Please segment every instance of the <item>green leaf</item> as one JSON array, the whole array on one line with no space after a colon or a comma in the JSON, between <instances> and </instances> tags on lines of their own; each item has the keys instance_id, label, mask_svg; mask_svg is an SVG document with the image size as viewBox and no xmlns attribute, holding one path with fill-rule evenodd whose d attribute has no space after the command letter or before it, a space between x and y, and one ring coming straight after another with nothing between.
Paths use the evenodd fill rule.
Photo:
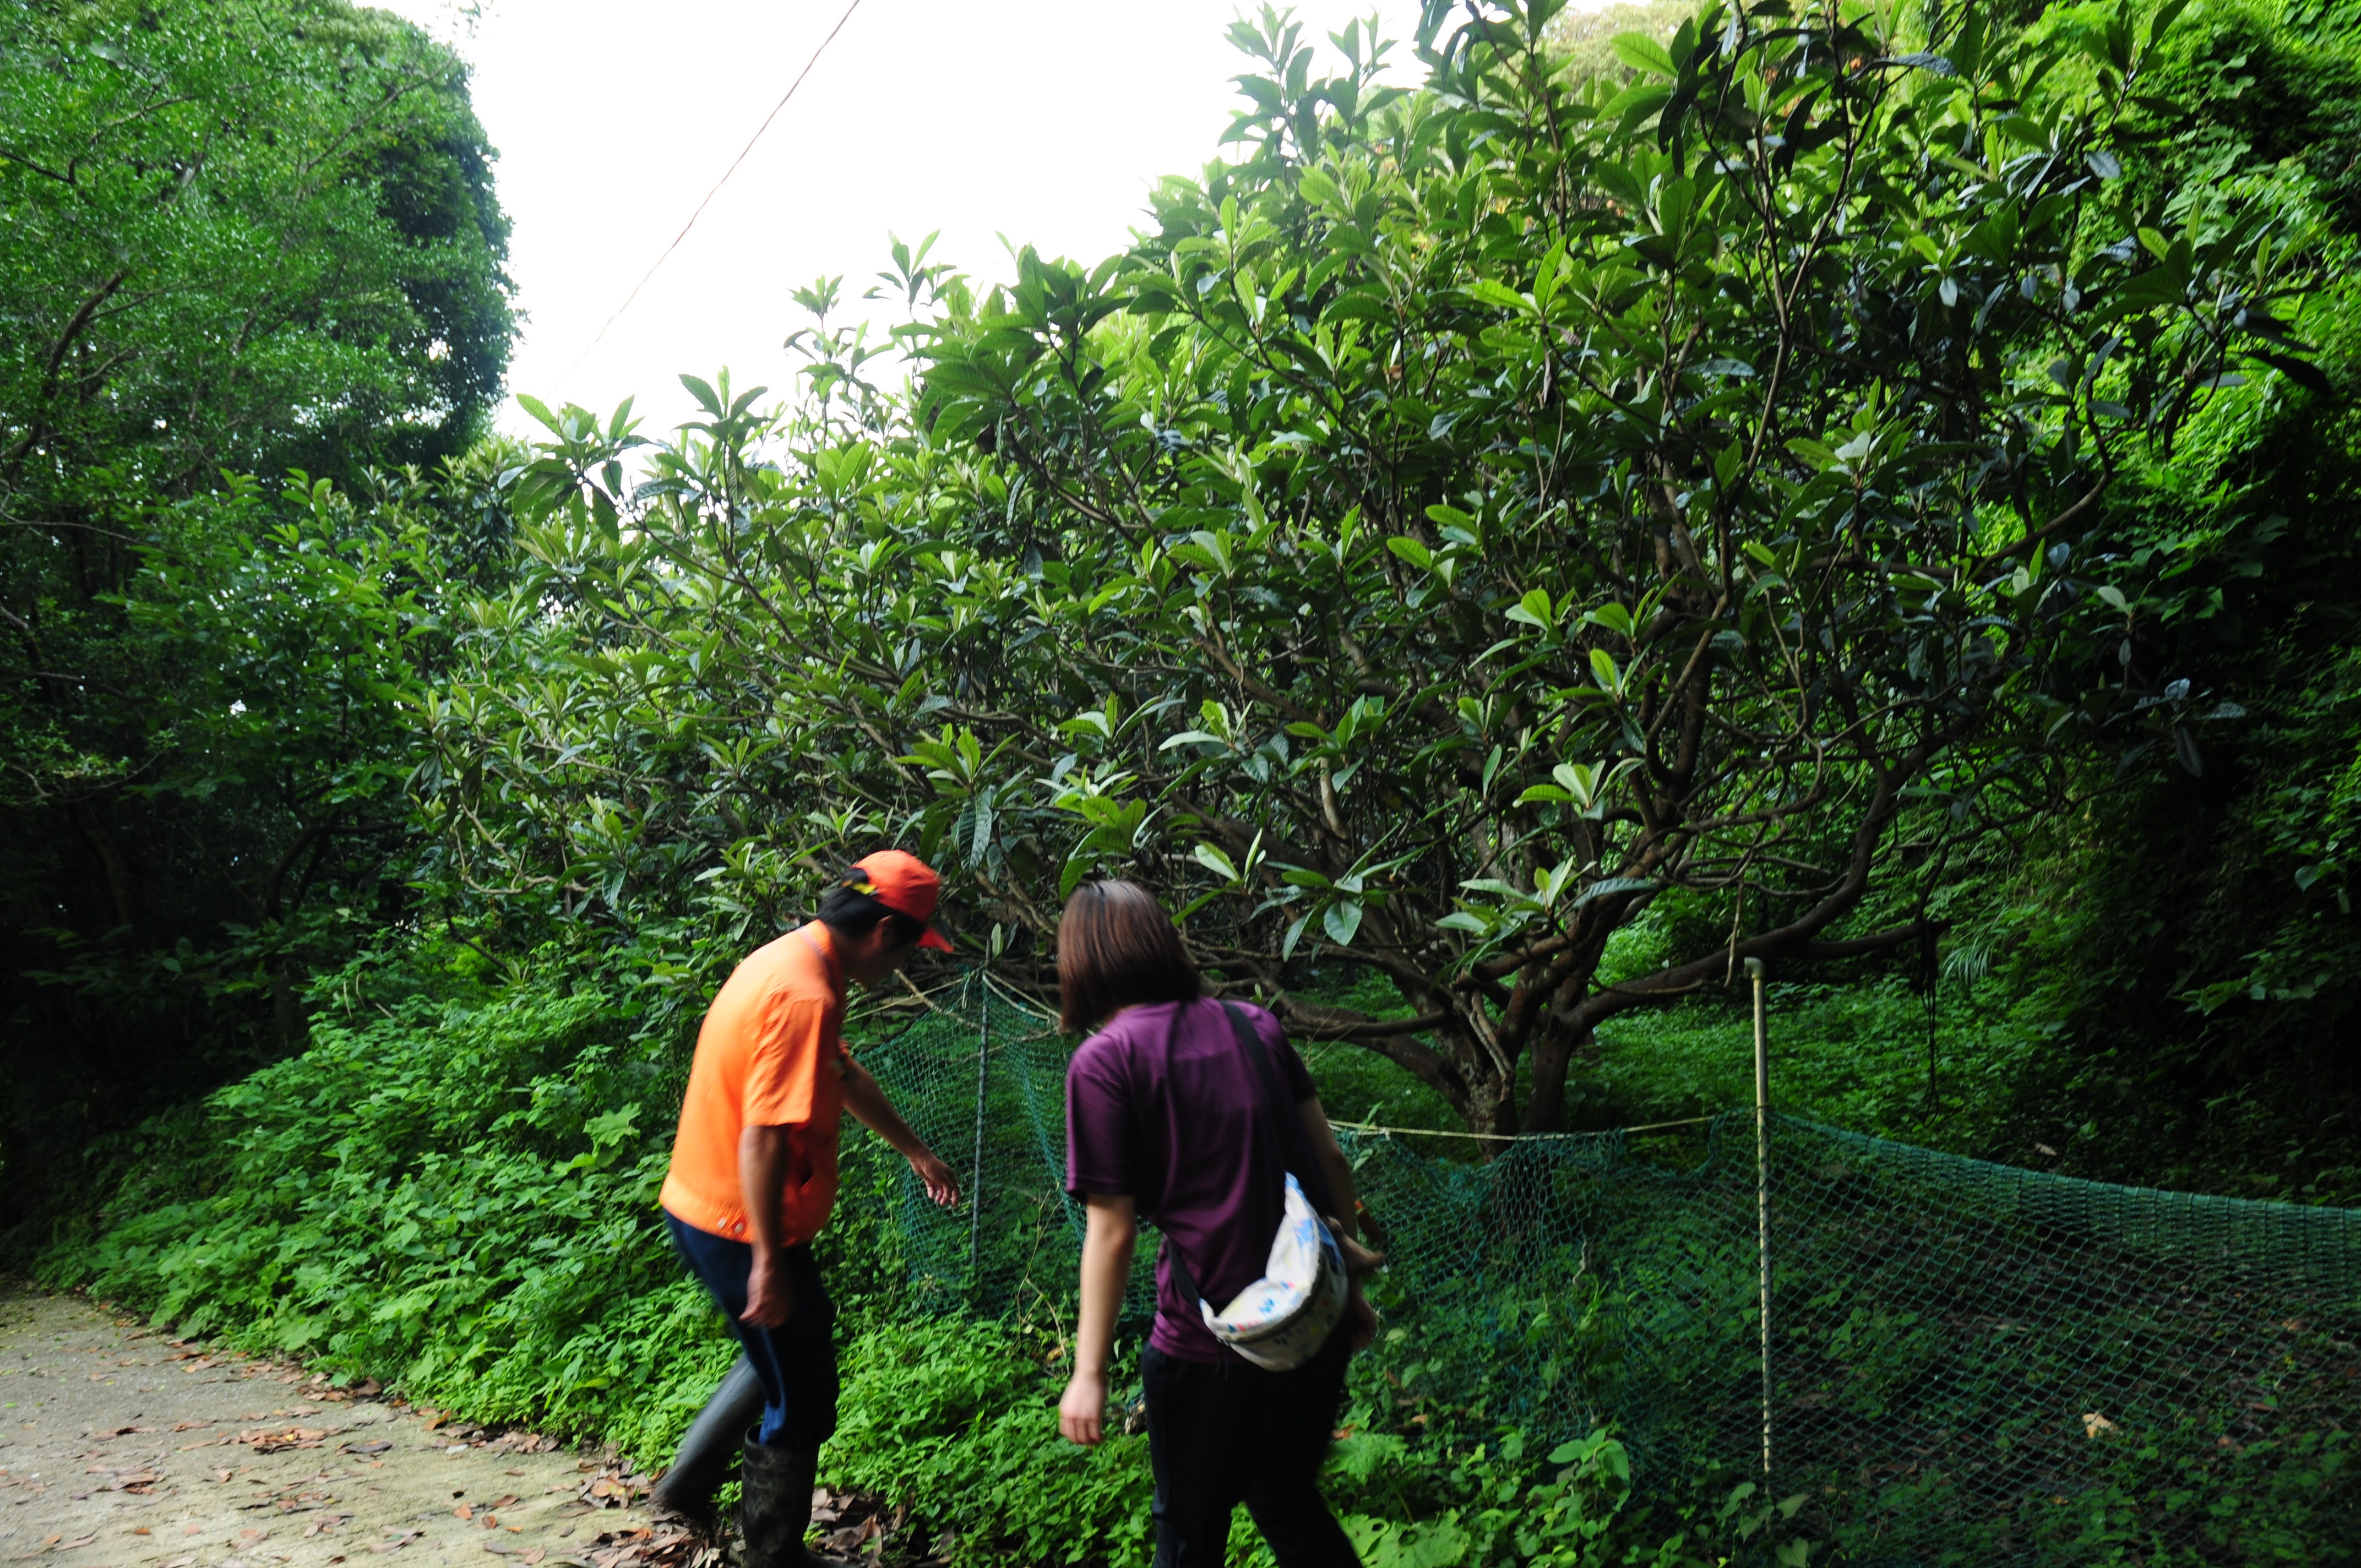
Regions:
<instances>
[{"instance_id":1,"label":"green leaf","mask_svg":"<svg viewBox=\"0 0 2361 1568\"><path fill-rule=\"evenodd\" d=\"M1546 590L1536 588L1528 591L1518 603L1505 611L1506 619L1547 631L1555 630L1555 621L1550 595Z\"/></svg>"},{"instance_id":2,"label":"green leaf","mask_svg":"<svg viewBox=\"0 0 2361 1568\"><path fill-rule=\"evenodd\" d=\"M1618 60L1633 71L1667 78L1677 77L1677 68L1663 44L1646 34L1628 32L1616 36L1611 41L1611 48Z\"/></svg>"},{"instance_id":3,"label":"green leaf","mask_svg":"<svg viewBox=\"0 0 2361 1568\"><path fill-rule=\"evenodd\" d=\"M2309 390L2324 397L2334 395L2334 387L2329 378L2314 363L2289 355L2265 350L2245 350L2249 357L2260 361Z\"/></svg>"},{"instance_id":4,"label":"green leaf","mask_svg":"<svg viewBox=\"0 0 2361 1568\"><path fill-rule=\"evenodd\" d=\"M1387 543L1389 550L1398 557L1421 570L1432 570L1434 559L1433 553L1429 548L1416 540L1401 536L1388 538Z\"/></svg>"},{"instance_id":5,"label":"green leaf","mask_svg":"<svg viewBox=\"0 0 2361 1568\"><path fill-rule=\"evenodd\" d=\"M1358 902L1339 901L1329 905L1323 914L1323 923L1327 935L1338 947L1350 947L1362 921L1365 907Z\"/></svg>"},{"instance_id":6,"label":"green leaf","mask_svg":"<svg viewBox=\"0 0 2361 1568\"><path fill-rule=\"evenodd\" d=\"M1649 878L1609 878L1589 884L1576 899L1572 906L1578 908L1598 899L1628 893L1645 891L1653 888L1657 884Z\"/></svg>"},{"instance_id":7,"label":"green leaf","mask_svg":"<svg viewBox=\"0 0 2361 1568\"><path fill-rule=\"evenodd\" d=\"M1609 602L1586 612L1583 618L1585 622L1597 625L1627 639L1632 637L1635 623L1630 610L1620 604Z\"/></svg>"},{"instance_id":8,"label":"green leaf","mask_svg":"<svg viewBox=\"0 0 2361 1568\"><path fill-rule=\"evenodd\" d=\"M1310 916L1308 913L1299 916L1289 925L1281 943L1280 955L1282 963L1290 959L1298 946Z\"/></svg>"},{"instance_id":9,"label":"green leaf","mask_svg":"<svg viewBox=\"0 0 2361 1568\"><path fill-rule=\"evenodd\" d=\"M1519 313L1530 313L1533 310L1532 302L1521 293L1491 280L1477 280L1468 284L1468 291L1481 302Z\"/></svg>"},{"instance_id":10,"label":"green leaf","mask_svg":"<svg viewBox=\"0 0 2361 1568\"><path fill-rule=\"evenodd\" d=\"M520 392L515 395L515 400L533 419L562 437L565 433L565 429L558 416L541 400L529 394Z\"/></svg>"},{"instance_id":11,"label":"green leaf","mask_svg":"<svg viewBox=\"0 0 2361 1568\"><path fill-rule=\"evenodd\" d=\"M1623 674L1611 654L1601 649L1593 648L1589 652L1588 662L1598 688L1620 697L1623 687Z\"/></svg>"},{"instance_id":12,"label":"green leaf","mask_svg":"<svg viewBox=\"0 0 2361 1568\"><path fill-rule=\"evenodd\" d=\"M1197 861L1220 876L1225 883L1235 883L1241 879L1235 864L1223 850L1208 843L1201 841L1192 847L1192 855Z\"/></svg>"}]
</instances>

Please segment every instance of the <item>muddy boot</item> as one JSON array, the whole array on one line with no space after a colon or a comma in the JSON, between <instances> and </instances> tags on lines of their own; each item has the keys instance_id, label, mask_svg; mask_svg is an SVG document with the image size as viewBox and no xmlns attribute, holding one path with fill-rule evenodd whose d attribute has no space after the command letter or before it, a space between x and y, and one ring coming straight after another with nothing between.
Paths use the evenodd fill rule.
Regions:
<instances>
[{"instance_id":1,"label":"muddy boot","mask_svg":"<svg viewBox=\"0 0 2361 1568\"><path fill-rule=\"evenodd\" d=\"M686 1434L671 1464L652 1491L651 1501L657 1511L684 1520L709 1538L719 1532L720 1522L713 1505L714 1494L724 1482L730 1462L739 1452L748 1425L759 1419L764 1398L760 1380L742 1353Z\"/></svg>"},{"instance_id":2,"label":"muddy boot","mask_svg":"<svg viewBox=\"0 0 2361 1568\"><path fill-rule=\"evenodd\" d=\"M744 1536L743 1568L845 1568L840 1561L813 1553L807 1545L817 1469L817 1451L764 1446L755 1440L758 1429L749 1428L744 1440L741 1521Z\"/></svg>"}]
</instances>

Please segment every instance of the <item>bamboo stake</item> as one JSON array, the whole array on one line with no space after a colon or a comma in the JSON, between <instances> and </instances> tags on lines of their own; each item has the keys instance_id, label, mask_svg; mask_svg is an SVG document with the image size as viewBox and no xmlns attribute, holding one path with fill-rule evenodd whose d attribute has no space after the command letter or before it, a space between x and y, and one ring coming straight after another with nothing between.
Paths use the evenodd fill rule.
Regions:
<instances>
[{"instance_id":1,"label":"bamboo stake","mask_svg":"<svg viewBox=\"0 0 2361 1568\"><path fill-rule=\"evenodd\" d=\"M1758 958L1749 958L1745 964L1752 984L1756 1141L1757 1145L1759 1292L1762 1425L1762 1464L1765 1501L1770 1495L1773 1453L1772 1285L1768 1162L1768 1082L1764 962Z\"/></svg>"}]
</instances>

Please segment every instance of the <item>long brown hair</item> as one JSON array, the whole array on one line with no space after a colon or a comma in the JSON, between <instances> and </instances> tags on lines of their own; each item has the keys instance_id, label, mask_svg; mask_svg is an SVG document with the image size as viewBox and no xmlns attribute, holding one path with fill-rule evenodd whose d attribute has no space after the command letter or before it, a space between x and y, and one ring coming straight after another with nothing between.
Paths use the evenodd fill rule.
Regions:
<instances>
[{"instance_id":1,"label":"long brown hair","mask_svg":"<svg viewBox=\"0 0 2361 1568\"><path fill-rule=\"evenodd\" d=\"M1061 1004L1060 1027L1076 1034L1097 1026L1118 1009L1137 1003L1191 1000L1202 994L1202 983L1170 916L1148 890L1127 880L1106 880L1083 883L1068 900L1057 933L1057 965Z\"/></svg>"}]
</instances>

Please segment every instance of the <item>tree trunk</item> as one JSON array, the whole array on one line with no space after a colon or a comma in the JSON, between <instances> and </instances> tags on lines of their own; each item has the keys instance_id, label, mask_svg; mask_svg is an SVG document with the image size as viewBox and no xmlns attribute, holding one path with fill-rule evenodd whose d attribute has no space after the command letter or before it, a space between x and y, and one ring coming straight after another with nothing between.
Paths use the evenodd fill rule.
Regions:
<instances>
[{"instance_id":1,"label":"tree trunk","mask_svg":"<svg viewBox=\"0 0 2361 1568\"><path fill-rule=\"evenodd\" d=\"M1590 1031L1554 1026L1543 1031L1533 1046L1531 1094L1521 1121L1521 1130L1529 1134L1563 1131L1565 1084L1574 1056L1588 1051L1594 1039Z\"/></svg>"},{"instance_id":2,"label":"tree trunk","mask_svg":"<svg viewBox=\"0 0 2361 1568\"><path fill-rule=\"evenodd\" d=\"M129 865L90 800L75 800L68 808L69 816L101 865L105 879L117 928L129 929L137 924L135 886Z\"/></svg>"},{"instance_id":3,"label":"tree trunk","mask_svg":"<svg viewBox=\"0 0 2361 1568\"><path fill-rule=\"evenodd\" d=\"M1447 1044L1466 1089L1463 1096L1454 1096L1454 1106L1468 1131L1509 1136L1519 1132L1513 1054L1507 1073L1471 1026L1450 1030ZM1508 1143L1488 1138L1479 1146L1488 1159L1505 1151Z\"/></svg>"},{"instance_id":4,"label":"tree trunk","mask_svg":"<svg viewBox=\"0 0 2361 1568\"><path fill-rule=\"evenodd\" d=\"M274 1035L280 1050L291 1055L300 1052L309 1045L308 1019L291 976L292 964L283 959L275 959L271 966Z\"/></svg>"}]
</instances>

